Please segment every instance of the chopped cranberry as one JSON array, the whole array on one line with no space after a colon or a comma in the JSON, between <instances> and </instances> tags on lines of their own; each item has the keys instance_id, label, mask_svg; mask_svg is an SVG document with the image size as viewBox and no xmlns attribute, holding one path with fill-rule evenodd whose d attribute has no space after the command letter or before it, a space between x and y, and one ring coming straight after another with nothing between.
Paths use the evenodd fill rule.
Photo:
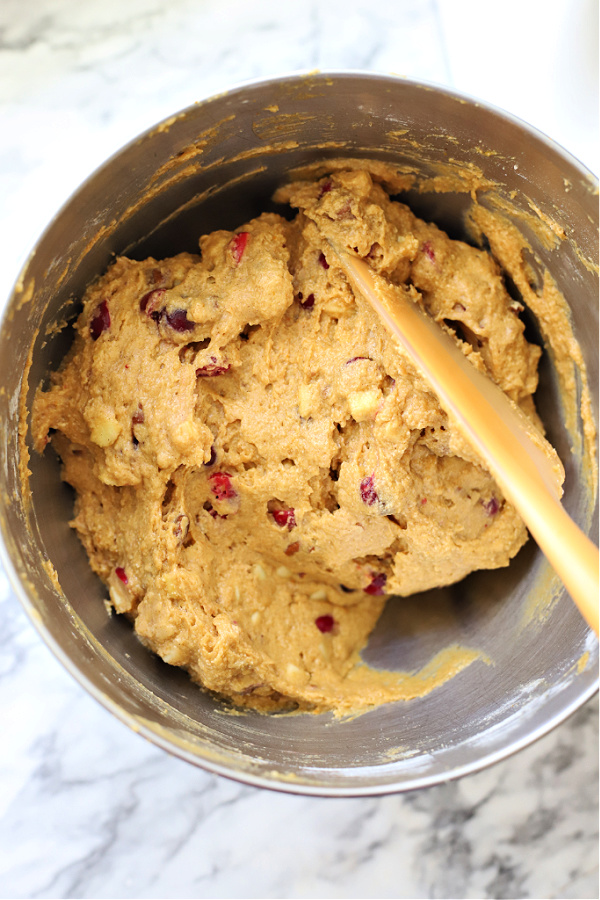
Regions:
<instances>
[{"instance_id":1,"label":"chopped cranberry","mask_svg":"<svg viewBox=\"0 0 600 900\"><path fill-rule=\"evenodd\" d=\"M361 356L357 356L348 360L345 364L346 365L358 360L363 360L370 359L367 357Z\"/></svg>"},{"instance_id":2,"label":"chopped cranberry","mask_svg":"<svg viewBox=\"0 0 600 900\"><path fill-rule=\"evenodd\" d=\"M327 261L323 252L321 252L318 260L319 264L326 270L330 267Z\"/></svg>"},{"instance_id":3,"label":"chopped cranberry","mask_svg":"<svg viewBox=\"0 0 600 900\"><path fill-rule=\"evenodd\" d=\"M111 321L107 301L103 300L96 308L90 322L90 332L92 340L96 341L104 331L105 331L110 327Z\"/></svg>"},{"instance_id":4,"label":"chopped cranberry","mask_svg":"<svg viewBox=\"0 0 600 900\"><path fill-rule=\"evenodd\" d=\"M307 310L313 308L315 303L315 298L314 293L311 293L305 300L303 299L301 293L298 298L302 308Z\"/></svg>"},{"instance_id":5,"label":"chopped cranberry","mask_svg":"<svg viewBox=\"0 0 600 900\"><path fill-rule=\"evenodd\" d=\"M144 412L140 405L138 406L138 410L133 414L132 419L132 424L143 424L145 420Z\"/></svg>"},{"instance_id":6,"label":"chopped cranberry","mask_svg":"<svg viewBox=\"0 0 600 900\"><path fill-rule=\"evenodd\" d=\"M498 513L499 509L499 504L497 498L493 496L488 502L483 502L483 506L486 512L490 517Z\"/></svg>"},{"instance_id":7,"label":"chopped cranberry","mask_svg":"<svg viewBox=\"0 0 600 900\"><path fill-rule=\"evenodd\" d=\"M165 289L156 289L146 293L141 299L139 305L140 311L157 321L160 319L161 315L159 308L161 306L162 300L166 292Z\"/></svg>"},{"instance_id":8,"label":"chopped cranberry","mask_svg":"<svg viewBox=\"0 0 600 900\"><path fill-rule=\"evenodd\" d=\"M166 314L166 322L174 331L181 332L191 331L196 326L192 321L188 320L186 310L182 309L176 309L171 312Z\"/></svg>"},{"instance_id":9,"label":"chopped cranberry","mask_svg":"<svg viewBox=\"0 0 600 900\"><path fill-rule=\"evenodd\" d=\"M337 219L348 218L355 218L352 213L351 208L351 204L348 199L345 204L336 212ZM354 249L356 252L358 248L355 247Z\"/></svg>"},{"instance_id":10,"label":"chopped cranberry","mask_svg":"<svg viewBox=\"0 0 600 900\"><path fill-rule=\"evenodd\" d=\"M421 506L424 506L427 502L427 498L423 497L420 502Z\"/></svg>"},{"instance_id":11,"label":"chopped cranberry","mask_svg":"<svg viewBox=\"0 0 600 900\"><path fill-rule=\"evenodd\" d=\"M216 450L214 444L211 447L211 452L210 457L208 461L203 464L206 466L213 466L216 461L217 457Z\"/></svg>"},{"instance_id":12,"label":"chopped cranberry","mask_svg":"<svg viewBox=\"0 0 600 900\"><path fill-rule=\"evenodd\" d=\"M331 190L333 185L331 180L327 180L327 181L323 183L320 187L320 190L319 197L321 197L326 193L327 193Z\"/></svg>"},{"instance_id":13,"label":"chopped cranberry","mask_svg":"<svg viewBox=\"0 0 600 900\"><path fill-rule=\"evenodd\" d=\"M315 620L315 624L321 633L330 633L333 629L335 625L335 621L332 616L328 614L317 617Z\"/></svg>"},{"instance_id":14,"label":"chopped cranberry","mask_svg":"<svg viewBox=\"0 0 600 900\"><path fill-rule=\"evenodd\" d=\"M292 507L287 509L273 510L271 513L277 525L281 527L286 527L291 531L296 526L295 511Z\"/></svg>"},{"instance_id":15,"label":"chopped cranberry","mask_svg":"<svg viewBox=\"0 0 600 900\"><path fill-rule=\"evenodd\" d=\"M220 518L221 519L227 519L227 515L221 515L214 509L210 503L205 503L203 508L208 512L210 516L214 519Z\"/></svg>"},{"instance_id":16,"label":"chopped cranberry","mask_svg":"<svg viewBox=\"0 0 600 900\"><path fill-rule=\"evenodd\" d=\"M218 362L217 358L213 356L210 357L210 362L196 369L196 377L211 377L221 375L228 371L232 366L228 363L223 364Z\"/></svg>"},{"instance_id":17,"label":"chopped cranberry","mask_svg":"<svg viewBox=\"0 0 600 900\"><path fill-rule=\"evenodd\" d=\"M209 481L212 493L219 500L233 499L238 495L231 484L231 475L223 472L216 472L209 477Z\"/></svg>"},{"instance_id":18,"label":"chopped cranberry","mask_svg":"<svg viewBox=\"0 0 600 900\"><path fill-rule=\"evenodd\" d=\"M230 246L232 254L236 264L240 263L248 242L249 236L249 232L241 232L236 234L232 240Z\"/></svg>"},{"instance_id":19,"label":"chopped cranberry","mask_svg":"<svg viewBox=\"0 0 600 900\"><path fill-rule=\"evenodd\" d=\"M422 251L429 259L432 263L435 259L435 254L431 242L425 241L422 246Z\"/></svg>"},{"instance_id":20,"label":"chopped cranberry","mask_svg":"<svg viewBox=\"0 0 600 900\"><path fill-rule=\"evenodd\" d=\"M189 521L184 514L179 514L176 519L174 523L173 530L175 536L178 540L182 541L186 538L189 528Z\"/></svg>"},{"instance_id":21,"label":"chopped cranberry","mask_svg":"<svg viewBox=\"0 0 600 900\"><path fill-rule=\"evenodd\" d=\"M122 567L118 567L114 570L118 578L126 585L128 584L128 578L126 574L124 569Z\"/></svg>"},{"instance_id":22,"label":"chopped cranberry","mask_svg":"<svg viewBox=\"0 0 600 900\"><path fill-rule=\"evenodd\" d=\"M387 575L384 573L379 573L373 577L369 585L364 590L365 593L372 595L384 595L384 587L387 581Z\"/></svg>"},{"instance_id":23,"label":"chopped cranberry","mask_svg":"<svg viewBox=\"0 0 600 900\"><path fill-rule=\"evenodd\" d=\"M286 548L284 552L286 556L291 556L296 554L300 550L300 545L298 541L291 544Z\"/></svg>"},{"instance_id":24,"label":"chopped cranberry","mask_svg":"<svg viewBox=\"0 0 600 900\"><path fill-rule=\"evenodd\" d=\"M362 501L367 505L371 506L378 502L379 498L374 486L374 472L373 474L364 478L360 484L360 493Z\"/></svg>"}]
</instances>

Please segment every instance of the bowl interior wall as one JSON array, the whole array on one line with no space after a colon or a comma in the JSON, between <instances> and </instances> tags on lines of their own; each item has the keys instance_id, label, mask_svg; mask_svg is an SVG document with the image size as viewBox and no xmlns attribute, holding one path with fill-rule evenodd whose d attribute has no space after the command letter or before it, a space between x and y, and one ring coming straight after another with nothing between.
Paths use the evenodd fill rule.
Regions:
<instances>
[{"instance_id":1,"label":"bowl interior wall","mask_svg":"<svg viewBox=\"0 0 600 900\"><path fill-rule=\"evenodd\" d=\"M316 76L248 87L195 107L129 146L92 176L49 227L23 277L34 281L33 299L20 305L16 295L0 336L0 368L7 390L0 400L8 427L0 468L9 501L1 519L10 563L25 586L23 599L51 646L84 684L116 713L183 757L254 782L316 792L386 791L435 781L505 753L562 718L594 689L597 646L567 597L562 595L545 623L522 626L531 598L559 591L547 564L530 541L507 570L476 573L459 584L405 600L391 599L364 653L370 664L413 671L443 647L456 641L487 652L494 665L475 664L429 696L403 704L388 704L343 724L326 716L227 715L220 703L191 684L184 673L166 665L142 648L125 621L105 615L105 589L90 571L84 551L68 525L72 512L73 492L60 481L56 457L30 455L32 508L23 503L19 481L18 411L14 403L31 344L35 340L28 397L63 356L69 337L48 329L62 317L73 318L86 284L117 255L166 257L182 250L196 251L198 236L216 228L233 228L274 205L270 198L291 167L327 156L366 156L418 167L427 175L451 157L482 168L509 193L516 189L515 210L526 210L530 200L577 235L578 247L569 239L556 253L529 234L534 249L572 305L574 332L582 347L594 389L597 384L597 275L581 265L578 252L596 258L597 234L588 217L598 216L591 193L579 169L539 139L489 110L407 82L368 76ZM550 437L567 465L566 507L587 532L596 520L580 459L564 426L557 383L550 360L543 359L539 407ZM464 238L463 216L471 201L467 193L408 193L415 212ZM419 608L430 610L428 628L415 625ZM52 560L62 591L53 584L43 559ZM591 661L579 671L577 662L588 651ZM481 148L495 149L496 156L483 157ZM564 193L565 178L573 187Z\"/></svg>"}]
</instances>

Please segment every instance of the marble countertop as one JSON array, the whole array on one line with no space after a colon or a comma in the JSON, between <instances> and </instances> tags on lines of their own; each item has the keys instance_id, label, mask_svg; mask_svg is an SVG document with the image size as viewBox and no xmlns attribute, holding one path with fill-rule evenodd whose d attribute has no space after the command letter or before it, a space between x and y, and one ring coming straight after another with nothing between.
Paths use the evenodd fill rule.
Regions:
<instances>
[{"instance_id":1,"label":"marble countertop","mask_svg":"<svg viewBox=\"0 0 600 900\"><path fill-rule=\"evenodd\" d=\"M369 799L321 799L286 795L244 786L198 770L144 742L91 699L61 667L33 631L0 569L0 897L171 898L220 897L592 898L598 896L598 700L594 698L552 733L510 759L462 780L413 793ZM598 14L595 0L503 0L501 16L475 0L386 0L379 5L363 0L261 0L252 4L231 0L5 0L0 4L0 219L0 305L43 227L74 188L113 151L164 116L243 80L298 70L351 68L397 74L448 85L498 105L547 132L597 173L598 169Z\"/></svg>"}]
</instances>

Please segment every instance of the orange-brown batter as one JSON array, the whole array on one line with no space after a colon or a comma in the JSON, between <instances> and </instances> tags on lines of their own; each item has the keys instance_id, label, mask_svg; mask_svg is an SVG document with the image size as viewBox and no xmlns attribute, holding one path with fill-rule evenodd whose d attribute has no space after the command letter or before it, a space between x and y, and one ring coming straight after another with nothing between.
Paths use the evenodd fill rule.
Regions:
<instances>
[{"instance_id":1,"label":"orange-brown batter","mask_svg":"<svg viewBox=\"0 0 600 900\"><path fill-rule=\"evenodd\" d=\"M107 584L113 609L132 618L140 639L168 662L185 668L205 687L250 707L351 710L425 691L474 660L476 652L452 650L420 682L360 665L359 656L389 594L405 595L456 581L475 569L505 566L527 539L521 520L444 413L430 388L401 354L329 256L324 235L362 257L451 332L467 355L537 422L533 402L540 349L525 341L520 305L511 299L491 255L450 238L391 199L367 171L355 169L281 188L276 198L300 210L292 222L268 213L232 232L219 231L200 239L201 256L183 254L163 261L119 259L86 293L73 349L47 392L37 394L33 426L36 448L43 451L50 428L68 480L77 490L75 525L95 570Z\"/></svg>"}]
</instances>

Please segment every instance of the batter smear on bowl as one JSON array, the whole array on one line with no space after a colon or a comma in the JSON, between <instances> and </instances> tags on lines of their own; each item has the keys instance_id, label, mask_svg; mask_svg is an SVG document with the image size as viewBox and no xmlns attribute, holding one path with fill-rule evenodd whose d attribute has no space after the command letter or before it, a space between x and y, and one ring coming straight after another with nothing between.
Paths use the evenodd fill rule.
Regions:
<instances>
[{"instance_id":1,"label":"batter smear on bowl","mask_svg":"<svg viewBox=\"0 0 600 900\"><path fill-rule=\"evenodd\" d=\"M164 261L119 259L86 292L73 347L47 391L37 393L32 424L36 449L41 452L51 438L77 496L74 523L95 570L108 586L112 608L130 617L141 640L170 664L185 667L201 685L239 704L262 710L291 709L343 712L421 695L477 658L477 652L450 648L415 677L367 668L358 657L390 594L405 595L455 582L476 569L506 566L528 537L523 524L419 374L394 346L366 303L353 295L325 237L363 258L453 334L474 365L483 370L539 425L533 402L540 349L525 340L519 305L507 294L499 268L488 253L455 240L392 200L369 172L356 169L282 187L275 198L299 210L293 222L269 212L232 232L218 231L200 239L201 256L184 253Z\"/></svg>"}]
</instances>

